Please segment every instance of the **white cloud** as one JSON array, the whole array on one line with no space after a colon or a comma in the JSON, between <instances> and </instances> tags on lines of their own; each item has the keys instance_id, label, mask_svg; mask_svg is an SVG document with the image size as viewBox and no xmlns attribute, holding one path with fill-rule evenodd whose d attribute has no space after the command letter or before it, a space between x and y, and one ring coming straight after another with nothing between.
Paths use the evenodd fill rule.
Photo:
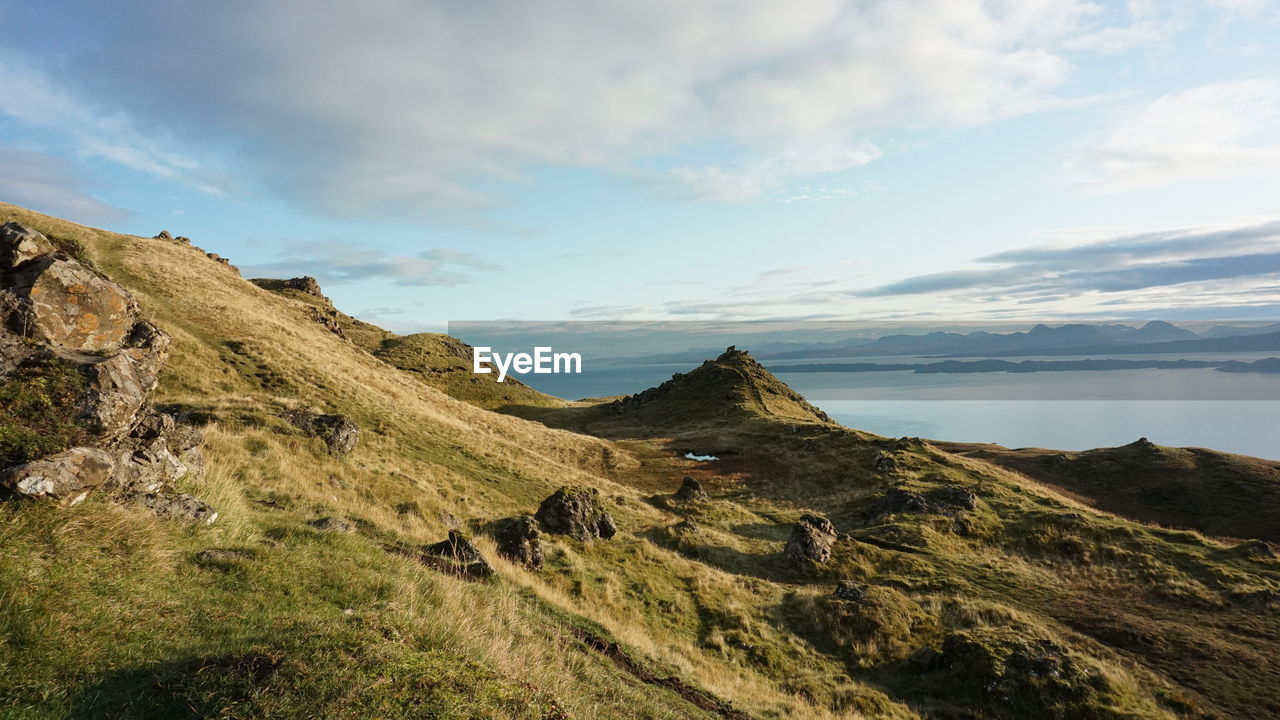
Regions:
<instances>
[{"instance_id":1,"label":"white cloud","mask_svg":"<svg viewBox=\"0 0 1280 720\"><path fill-rule=\"evenodd\" d=\"M129 211L114 206L82 189L86 184L83 172L73 163L65 159L34 151L0 148L0 200L84 223L95 224L109 224L122 220L130 215Z\"/></svg>"},{"instance_id":2,"label":"white cloud","mask_svg":"<svg viewBox=\"0 0 1280 720\"><path fill-rule=\"evenodd\" d=\"M334 214L412 211L484 203L497 183L516 181L543 165L574 166L634 173L652 160L722 143L741 149L730 163L711 151L705 164L689 163L675 178L704 196L741 197L766 192L798 176L834 171L811 157L815 147L852 148L854 156L835 154L837 169L856 167L874 155L866 141L890 127L977 124L1053 106L1072 66L1060 53L1071 38L1096 30L1097 7L1082 0L797 0L783 4L767 0L634 0L584 5L563 0L479 0L467 3L422 3L417 0L236 2L194 7L153 0L101 8L81 2L46 3L92 51L45 70L58 78L57 92L20 97L32 122L87 126L85 151L158 172L190 175L193 169L148 140L172 134L203 146L236 151L258 180L292 198ZM101 133L101 110L116 119ZM47 45L26 48L32 56L45 57ZM58 107L94 108L63 115ZM116 142L128 130L133 142Z\"/></svg>"},{"instance_id":3,"label":"white cloud","mask_svg":"<svg viewBox=\"0 0 1280 720\"><path fill-rule=\"evenodd\" d=\"M679 192L701 200L751 200L766 194L784 190L791 181L801 178L842 172L864 166L883 154L876 145L868 142L855 143L828 143L820 146L794 149L727 168L716 165L678 168L665 174L660 181L667 190L674 185Z\"/></svg>"},{"instance_id":4,"label":"white cloud","mask_svg":"<svg viewBox=\"0 0 1280 720\"><path fill-rule=\"evenodd\" d=\"M180 180L212 192L218 192L202 178L199 163L170 149L173 143L154 136L148 137L125 111L92 106L62 86L47 74L22 63L0 57L0 114L31 127L56 129L67 134L76 151L83 157L109 160L123 166L162 177Z\"/></svg>"},{"instance_id":5,"label":"white cloud","mask_svg":"<svg viewBox=\"0 0 1280 720\"><path fill-rule=\"evenodd\" d=\"M1280 141L1274 134L1280 127L1280 82L1272 78L1260 78L1236 82L1212 84L1159 98L1128 117L1124 123L1107 136L1083 145L1068 164L1069 171L1083 175L1078 181L1085 187L1103 191L1126 190L1158 186L1173 182L1203 180L1280 173Z\"/></svg>"}]
</instances>

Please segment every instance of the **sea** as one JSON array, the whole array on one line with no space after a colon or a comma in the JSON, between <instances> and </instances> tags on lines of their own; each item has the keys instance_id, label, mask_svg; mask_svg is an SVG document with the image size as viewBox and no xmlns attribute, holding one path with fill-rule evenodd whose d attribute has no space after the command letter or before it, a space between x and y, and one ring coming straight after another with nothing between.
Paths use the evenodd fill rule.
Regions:
<instances>
[{"instance_id":1,"label":"sea","mask_svg":"<svg viewBox=\"0 0 1280 720\"><path fill-rule=\"evenodd\" d=\"M917 374L910 370L875 372L779 372L779 378L843 425L887 436L914 436L949 441L999 444L1008 447L1039 447L1073 451L1127 444L1143 437L1162 445L1199 447L1280 460L1280 374L1218 372L1210 368L1168 369L1083 370L1023 373ZM582 375L524 375L519 379L544 392L568 399L629 395L660 383L676 373L690 371L698 363L638 362L617 359L595 362L586 357ZM1093 359L1222 360L1251 361L1276 355L1272 352L1088 356ZM895 364L939 362L940 358L893 356L778 360L777 365L851 362ZM1026 356L1001 360L1076 360L1084 358Z\"/></svg>"}]
</instances>

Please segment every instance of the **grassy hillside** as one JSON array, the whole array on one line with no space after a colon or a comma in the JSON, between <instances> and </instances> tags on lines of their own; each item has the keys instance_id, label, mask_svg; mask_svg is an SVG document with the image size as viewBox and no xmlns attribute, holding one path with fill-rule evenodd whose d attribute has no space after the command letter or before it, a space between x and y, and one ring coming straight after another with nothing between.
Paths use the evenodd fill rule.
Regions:
<instances>
[{"instance_id":1,"label":"grassy hillside","mask_svg":"<svg viewBox=\"0 0 1280 720\"><path fill-rule=\"evenodd\" d=\"M1171 448L1140 440L1129 445L1078 452L1064 452L1034 448L1009 449L992 445L948 444L949 450L999 465L1061 488L1102 509L1144 521L1197 530L1213 535L1280 542L1280 462L1197 448Z\"/></svg>"},{"instance_id":2,"label":"grassy hillside","mask_svg":"<svg viewBox=\"0 0 1280 720\"><path fill-rule=\"evenodd\" d=\"M102 232L0 204L0 222L16 219L80 248L100 269L135 292L146 314L174 337L156 400L206 420L206 475L188 487L223 513L213 526L184 526L99 495L71 508L33 502L0 503L0 717L883 718L1262 718L1280 713L1280 625L1273 594L1280 590L1280 561L1250 547L1108 514L1004 467L913 439L885 439L834 424L743 353L728 353L633 401L518 409L520 417L488 411L425 382L422 370L458 348L443 336L413 340L345 319L341 337L311 311L321 299L261 288L187 245ZM542 499L563 485L595 487L620 530L614 539L588 542L544 534L545 566L536 572L503 561L486 533L495 519L534 511ZM451 528L471 534L496 571L482 582L441 573L402 551L441 540ZM280 418L298 407L350 416L363 430L355 452L339 458ZM783 552L797 520L813 511L829 517L838 533L821 562L796 562ZM701 481L708 497L685 500L672 495L686 474ZM309 523L326 516L345 519L352 532L325 531ZM718 455L715 463L686 460L689 451Z\"/></svg>"}]
</instances>

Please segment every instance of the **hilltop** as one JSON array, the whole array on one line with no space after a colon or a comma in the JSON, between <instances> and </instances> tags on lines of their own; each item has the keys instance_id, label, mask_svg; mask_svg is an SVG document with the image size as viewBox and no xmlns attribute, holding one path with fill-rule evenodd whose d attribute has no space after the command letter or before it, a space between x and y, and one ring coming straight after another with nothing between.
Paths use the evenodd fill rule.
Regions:
<instances>
[{"instance_id":1,"label":"hilltop","mask_svg":"<svg viewBox=\"0 0 1280 720\"><path fill-rule=\"evenodd\" d=\"M399 336L342 314L305 280L250 281L187 241L117 235L0 204L0 223L16 220L46 235L62 258L122 287L136 304L129 317L168 338L163 362L136 413L165 415L170 454L187 453L177 441L197 436L201 460L170 474L165 490L197 499L218 513L214 522L170 516L104 483L79 498L11 496L0 504L0 634L0 715L17 717L640 718L1257 718L1280 713L1280 561L1270 543L1162 527L1042 481L1002 459L916 438L885 438L839 426L737 348L637 396L576 403L476 394L451 367L466 347L445 336ZM34 421L66 431L57 447L124 442L92 435L66 399L84 395L76 375L27 364L22 376L6 371L4 403L60 412L5 414L0 436L36 438ZM27 442L25 461L55 450ZM134 425L127 442L156 440ZM1207 468L1186 467L1188 483Z\"/></svg>"}]
</instances>

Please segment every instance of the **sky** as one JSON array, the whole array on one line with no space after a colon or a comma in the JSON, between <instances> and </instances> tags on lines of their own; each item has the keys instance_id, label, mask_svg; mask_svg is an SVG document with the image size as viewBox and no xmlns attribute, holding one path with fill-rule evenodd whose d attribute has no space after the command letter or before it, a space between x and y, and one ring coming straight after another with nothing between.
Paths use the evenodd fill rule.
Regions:
<instances>
[{"instance_id":1,"label":"sky","mask_svg":"<svg viewBox=\"0 0 1280 720\"><path fill-rule=\"evenodd\" d=\"M508 1L314 0L113 3L0 1L0 199L87 224L148 237L166 228L232 260L247 277L316 276L339 309L400 332L441 329L448 320L1018 319L1280 318L1280 2L1272 0L897 0Z\"/></svg>"}]
</instances>

